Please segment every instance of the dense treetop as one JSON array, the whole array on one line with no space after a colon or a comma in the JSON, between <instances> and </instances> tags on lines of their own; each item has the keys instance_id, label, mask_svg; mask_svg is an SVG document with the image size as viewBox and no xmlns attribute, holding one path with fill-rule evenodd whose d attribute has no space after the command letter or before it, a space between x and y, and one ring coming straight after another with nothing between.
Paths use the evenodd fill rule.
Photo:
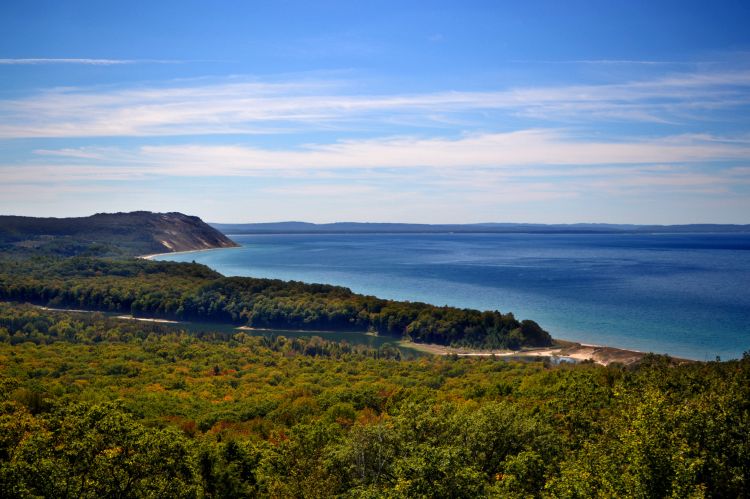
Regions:
<instances>
[{"instance_id":1,"label":"dense treetop","mask_svg":"<svg viewBox=\"0 0 750 499\"><path fill-rule=\"evenodd\" d=\"M593 497L746 497L750 492L750 355L738 361L672 365L667 358L649 357L638 366L552 365L539 362L516 363L486 358L427 357L401 361L395 349L374 350L320 340L206 334L199 338L161 325L119 321L102 315L52 312L29 306L0 304L0 496L7 497Z\"/></svg>"},{"instance_id":2,"label":"dense treetop","mask_svg":"<svg viewBox=\"0 0 750 499\"><path fill-rule=\"evenodd\" d=\"M93 258L76 257L67 259L45 258L6 260L0 272L0 299L32 302L55 307L72 307L121 312L174 319L211 321L270 328L370 331L430 343L516 349L526 346L546 346L551 344L551 336L531 320L519 321L511 314L434 306L422 303L387 300L356 294L344 287L241 277L224 277L204 266L196 264L134 260L112 261Z\"/></svg>"},{"instance_id":3,"label":"dense treetop","mask_svg":"<svg viewBox=\"0 0 750 499\"><path fill-rule=\"evenodd\" d=\"M202 265L121 258L153 242L122 229L123 237L96 242L73 235L26 236L14 229L1 236L7 250L0 254L0 497L191 497L214 498L261 497L657 497L750 497L750 354L737 361L675 364L667 357L648 356L636 366L554 365L549 362L510 362L493 358L423 357L407 360L393 345L374 349L310 337L256 336L220 325L371 332L442 344L513 349L551 344L550 336L531 320L518 321L512 314L379 299L336 286L224 276ZM44 309L38 305L207 322L199 333L183 326L124 321L99 312L81 313Z\"/></svg>"}]
</instances>

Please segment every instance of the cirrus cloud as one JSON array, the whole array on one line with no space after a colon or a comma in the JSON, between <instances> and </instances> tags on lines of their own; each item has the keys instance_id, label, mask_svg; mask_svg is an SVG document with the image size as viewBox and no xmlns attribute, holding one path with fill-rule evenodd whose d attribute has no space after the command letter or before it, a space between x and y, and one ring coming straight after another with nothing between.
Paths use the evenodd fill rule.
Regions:
<instances>
[{"instance_id":1,"label":"cirrus cloud","mask_svg":"<svg viewBox=\"0 0 750 499\"><path fill-rule=\"evenodd\" d=\"M0 138L142 137L157 136L288 133L301 130L329 130L333 127L362 128L398 123L415 126L444 127L453 120L461 120L469 126L487 126L487 113L561 122L625 121L657 123L673 123L682 120L711 120L714 112L750 105L750 70L666 74L655 78L595 85L571 85L552 87L524 87L485 91L462 90L405 94L363 94L351 91L351 83L336 81L238 81L232 78L217 82L121 89L81 88L61 88L46 90L21 98L0 100Z\"/></svg>"}]
</instances>

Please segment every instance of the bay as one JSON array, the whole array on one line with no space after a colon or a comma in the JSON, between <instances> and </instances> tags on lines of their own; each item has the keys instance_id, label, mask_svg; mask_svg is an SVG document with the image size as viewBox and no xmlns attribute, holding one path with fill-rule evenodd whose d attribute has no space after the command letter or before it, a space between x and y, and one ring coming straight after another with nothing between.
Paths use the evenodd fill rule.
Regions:
<instances>
[{"instance_id":1,"label":"bay","mask_svg":"<svg viewBox=\"0 0 750 499\"><path fill-rule=\"evenodd\" d=\"M203 263L225 275L263 277L343 285L357 292L385 298L515 313L516 318L535 320L557 338L704 360L739 358L750 346L750 234L276 234L230 236L242 247L199 252L162 255L155 259Z\"/></svg>"}]
</instances>

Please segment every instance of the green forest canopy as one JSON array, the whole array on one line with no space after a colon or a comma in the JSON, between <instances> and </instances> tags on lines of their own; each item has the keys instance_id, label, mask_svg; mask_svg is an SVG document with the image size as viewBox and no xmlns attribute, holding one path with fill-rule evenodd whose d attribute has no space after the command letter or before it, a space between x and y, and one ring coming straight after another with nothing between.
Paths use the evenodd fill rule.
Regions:
<instances>
[{"instance_id":1,"label":"green forest canopy","mask_svg":"<svg viewBox=\"0 0 750 499\"><path fill-rule=\"evenodd\" d=\"M519 363L485 358L430 357L401 361L395 348L377 350L320 340L253 337L241 332L230 336L206 334L201 339L163 326L111 319L103 315L50 312L26 305L0 304L0 497L484 497L746 497L750 492L750 354L737 361L673 365L668 358L649 356L639 366L551 365L540 362Z\"/></svg>"},{"instance_id":2,"label":"green forest canopy","mask_svg":"<svg viewBox=\"0 0 750 499\"><path fill-rule=\"evenodd\" d=\"M550 335L531 320L519 321L510 313L441 307L421 303L387 300L356 294L344 287L241 277L224 277L204 266L190 263L156 262L144 260L108 260L82 257L68 258L37 257L28 259L6 259L0 272L0 299L31 302L56 307L74 307L184 320L215 321L255 327L374 331L415 341L447 345L518 349L522 347L549 346L552 342Z\"/></svg>"},{"instance_id":3,"label":"green forest canopy","mask_svg":"<svg viewBox=\"0 0 750 499\"><path fill-rule=\"evenodd\" d=\"M738 361L674 364L670 358L648 355L637 366L552 365L548 362L510 362L491 358L425 357L410 361L390 344L377 349L314 338L255 337L244 333L190 333L160 324L118 320L99 313L52 312L21 302L186 320L280 328L370 331L424 342L487 348L517 348L549 345L553 339L533 321L517 321L513 315L378 299L335 286L264 279L225 277L203 265L124 259L145 244L134 240L123 247L65 236L7 242L0 257L0 300L0 323L0 497L571 497L750 497L750 353ZM119 254L118 259L94 257Z\"/></svg>"}]
</instances>

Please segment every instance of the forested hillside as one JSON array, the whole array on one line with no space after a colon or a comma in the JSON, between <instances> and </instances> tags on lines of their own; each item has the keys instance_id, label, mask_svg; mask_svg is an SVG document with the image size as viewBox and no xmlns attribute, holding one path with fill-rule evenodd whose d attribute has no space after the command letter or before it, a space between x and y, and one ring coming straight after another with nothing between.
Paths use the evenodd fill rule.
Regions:
<instances>
[{"instance_id":1,"label":"forested hillside","mask_svg":"<svg viewBox=\"0 0 750 499\"><path fill-rule=\"evenodd\" d=\"M204 266L196 264L134 260L115 261L78 257L66 259L44 258L4 260L0 276L0 299L31 302L56 307L74 307L184 320L203 320L259 327L278 328L373 331L416 341L448 345L519 349L525 346L546 346L551 344L551 336L531 320L518 321L511 314L434 306L422 303L392 301L352 293L349 289L335 286L239 277L224 277Z\"/></svg>"},{"instance_id":2,"label":"forested hillside","mask_svg":"<svg viewBox=\"0 0 750 499\"><path fill-rule=\"evenodd\" d=\"M43 311L34 307L0 303L0 497L454 497L650 497L747 497L750 493L750 354L737 361L673 365L667 358L649 357L637 367L506 362L502 360L428 357L416 360L398 360L397 350L375 350L324 341L247 336L189 335L164 326L109 319L100 314L77 314Z\"/></svg>"},{"instance_id":3,"label":"forested hillside","mask_svg":"<svg viewBox=\"0 0 750 499\"><path fill-rule=\"evenodd\" d=\"M254 497L571 497L747 497L750 493L750 354L738 361L678 364L665 357L648 356L636 366L580 364L556 366L549 362L513 362L493 358L423 357L409 361L393 345L376 349L322 340L250 335L236 330L189 332L179 326L121 320L103 314L51 311L31 304L132 314L139 316L272 328L362 331L445 345L514 349L551 345L551 336L531 320L518 321L512 314L379 299L336 286L223 276L203 265L122 258L140 247L138 241L116 254L105 247L117 240L104 239L101 253L87 243L71 253L16 240L0 257L0 497L172 497L221 498ZM92 253L114 255L118 258L92 257Z\"/></svg>"},{"instance_id":4,"label":"forested hillside","mask_svg":"<svg viewBox=\"0 0 750 499\"><path fill-rule=\"evenodd\" d=\"M81 218L42 218L11 216L0 216L0 251L16 254L27 254L31 253L63 256L82 255L111 256L130 256L177 251L204 249L236 246L237 245L217 230L204 223L200 218L177 213L155 213L138 211L129 213L103 213Z\"/></svg>"}]
</instances>

